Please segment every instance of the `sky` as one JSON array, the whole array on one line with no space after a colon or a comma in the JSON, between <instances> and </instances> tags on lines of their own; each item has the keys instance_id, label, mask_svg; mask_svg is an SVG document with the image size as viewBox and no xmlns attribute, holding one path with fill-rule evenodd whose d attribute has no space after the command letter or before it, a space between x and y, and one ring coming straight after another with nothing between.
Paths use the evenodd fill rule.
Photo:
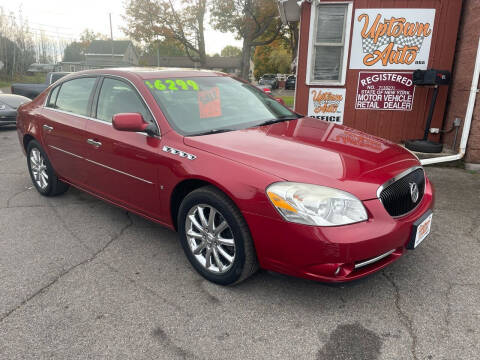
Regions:
<instances>
[{"instance_id":1,"label":"sky","mask_svg":"<svg viewBox=\"0 0 480 360\"><path fill-rule=\"evenodd\" d=\"M110 34L109 21L109 13L112 13L113 33L113 39L126 38L120 27L125 26L125 21L121 18L124 11L124 0L9 0L0 0L0 6L6 12L13 11L17 16L21 8L24 19L27 19L32 32L44 31L47 36L54 38L59 37L66 40L78 39L81 32L87 28L108 35ZM222 33L214 30L206 23L207 29L205 34L206 52L211 55L218 53L227 45L233 45L241 48L241 41L235 39L233 33Z\"/></svg>"}]
</instances>

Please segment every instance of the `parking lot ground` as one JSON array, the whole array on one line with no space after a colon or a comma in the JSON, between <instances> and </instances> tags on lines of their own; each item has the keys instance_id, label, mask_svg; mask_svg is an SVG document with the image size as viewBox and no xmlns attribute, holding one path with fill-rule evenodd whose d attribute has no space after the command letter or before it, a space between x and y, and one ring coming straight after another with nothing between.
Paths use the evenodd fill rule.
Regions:
<instances>
[{"instance_id":1,"label":"parking lot ground","mask_svg":"<svg viewBox=\"0 0 480 360\"><path fill-rule=\"evenodd\" d=\"M63 197L43 198L33 189L14 129L0 128L0 359L245 359L478 359L480 352L480 175L453 168L427 168L427 172L436 186L437 198L432 234L418 247L384 270L363 280L339 286L332 286L262 271L238 286L220 287L205 281L193 271L185 258L175 233L72 188Z\"/></svg>"}]
</instances>

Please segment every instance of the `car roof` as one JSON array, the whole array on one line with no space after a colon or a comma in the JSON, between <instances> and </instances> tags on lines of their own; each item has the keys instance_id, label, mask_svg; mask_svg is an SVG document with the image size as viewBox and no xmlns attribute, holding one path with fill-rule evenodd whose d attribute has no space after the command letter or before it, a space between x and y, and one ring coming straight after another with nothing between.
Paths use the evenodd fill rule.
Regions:
<instances>
[{"instance_id":1,"label":"car roof","mask_svg":"<svg viewBox=\"0 0 480 360\"><path fill-rule=\"evenodd\" d=\"M180 78L191 77L224 76L230 76L228 74L216 71L179 68L142 67L128 67L126 68L112 68L89 70L81 71L74 73L75 76L92 74L101 75L117 75L122 76L131 75L136 76L142 79L165 78L177 77Z\"/></svg>"}]
</instances>

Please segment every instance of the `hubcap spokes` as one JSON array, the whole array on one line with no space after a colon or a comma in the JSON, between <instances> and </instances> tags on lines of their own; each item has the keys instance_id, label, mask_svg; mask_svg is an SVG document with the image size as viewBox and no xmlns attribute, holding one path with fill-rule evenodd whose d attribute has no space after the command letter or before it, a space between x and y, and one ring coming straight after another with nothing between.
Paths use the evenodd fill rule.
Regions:
<instances>
[{"instance_id":1,"label":"hubcap spokes","mask_svg":"<svg viewBox=\"0 0 480 360\"><path fill-rule=\"evenodd\" d=\"M38 149L34 148L30 153L30 162L32 174L37 185L43 190L47 188L48 184L48 178L47 169L44 158Z\"/></svg>"},{"instance_id":2,"label":"hubcap spokes","mask_svg":"<svg viewBox=\"0 0 480 360\"><path fill-rule=\"evenodd\" d=\"M235 244L233 234L231 229L224 217L214 207L205 204L201 204L193 207L188 213L185 226L187 239L190 249L198 262L206 269L211 272L219 274L227 272L231 267L235 258Z\"/></svg>"}]
</instances>

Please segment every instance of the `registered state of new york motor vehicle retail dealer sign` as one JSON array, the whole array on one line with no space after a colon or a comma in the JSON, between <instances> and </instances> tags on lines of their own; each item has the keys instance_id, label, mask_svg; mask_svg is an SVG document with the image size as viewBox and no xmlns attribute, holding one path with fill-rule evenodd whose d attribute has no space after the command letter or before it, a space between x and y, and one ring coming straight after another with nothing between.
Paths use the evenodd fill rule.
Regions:
<instances>
[{"instance_id":1,"label":"registered state of new york motor vehicle retail dealer sign","mask_svg":"<svg viewBox=\"0 0 480 360\"><path fill-rule=\"evenodd\" d=\"M386 110L411 111L413 106L414 94L415 88L412 79L412 73L402 72L360 72L358 82L355 105L355 109L360 110Z\"/></svg>"}]
</instances>

